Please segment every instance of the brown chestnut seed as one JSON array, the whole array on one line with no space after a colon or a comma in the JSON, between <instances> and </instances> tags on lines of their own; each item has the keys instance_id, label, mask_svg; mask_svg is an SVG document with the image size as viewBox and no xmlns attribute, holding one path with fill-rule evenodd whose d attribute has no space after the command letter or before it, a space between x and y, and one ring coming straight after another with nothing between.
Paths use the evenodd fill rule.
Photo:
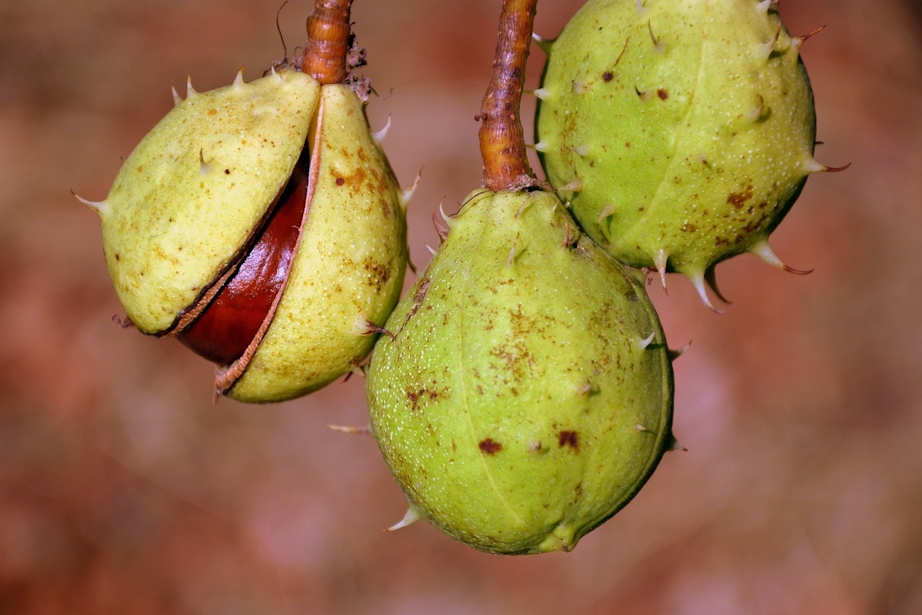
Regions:
<instances>
[{"instance_id":1,"label":"brown chestnut seed","mask_svg":"<svg viewBox=\"0 0 922 615\"><path fill-rule=\"evenodd\" d=\"M302 156L282 194L264 231L230 278L189 326L176 334L177 339L199 355L220 365L229 365L243 355L269 314L276 297L284 287L296 247L306 204L307 181L306 158Z\"/></svg>"}]
</instances>

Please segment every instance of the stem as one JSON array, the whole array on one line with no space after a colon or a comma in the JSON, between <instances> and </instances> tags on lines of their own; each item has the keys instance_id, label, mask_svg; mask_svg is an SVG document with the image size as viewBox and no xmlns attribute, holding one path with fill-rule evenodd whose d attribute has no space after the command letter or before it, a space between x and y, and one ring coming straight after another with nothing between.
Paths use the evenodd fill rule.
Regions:
<instances>
[{"instance_id":1,"label":"stem","mask_svg":"<svg viewBox=\"0 0 922 615\"><path fill-rule=\"evenodd\" d=\"M315 0L314 10L307 20L307 40L302 57L302 71L314 77L321 85L342 83L348 75L346 59L350 46L351 31L350 16L352 0Z\"/></svg>"},{"instance_id":2,"label":"stem","mask_svg":"<svg viewBox=\"0 0 922 615\"><path fill-rule=\"evenodd\" d=\"M523 129L520 117L520 108L524 85L526 63L530 46L537 0L504 0L499 23L497 44L488 87L482 103L480 118L482 122L479 134L480 145L483 162L484 186L490 190L517 190L537 183L527 159Z\"/></svg>"}]
</instances>

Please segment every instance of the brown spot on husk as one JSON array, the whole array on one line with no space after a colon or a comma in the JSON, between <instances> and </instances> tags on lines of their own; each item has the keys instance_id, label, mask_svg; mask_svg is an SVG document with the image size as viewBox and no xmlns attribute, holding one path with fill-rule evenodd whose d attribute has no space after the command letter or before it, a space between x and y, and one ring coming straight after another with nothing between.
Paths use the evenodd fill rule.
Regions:
<instances>
[{"instance_id":1,"label":"brown spot on husk","mask_svg":"<svg viewBox=\"0 0 922 615\"><path fill-rule=\"evenodd\" d=\"M560 447L568 446L576 450L579 448L578 439L578 435L576 431L563 430L558 433L558 443Z\"/></svg>"},{"instance_id":2,"label":"brown spot on husk","mask_svg":"<svg viewBox=\"0 0 922 615\"><path fill-rule=\"evenodd\" d=\"M495 454L501 451L503 447L501 443L497 442L491 438L487 438L478 443L479 449L486 454L491 455Z\"/></svg>"},{"instance_id":3,"label":"brown spot on husk","mask_svg":"<svg viewBox=\"0 0 922 615\"><path fill-rule=\"evenodd\" d=\"M438 389L435 382L431 382L431 386L422 385L415 388L406 388L405 393L412 406L411 410L415 412L421 410L427 405L440 399L445 394L445 389Z\"/></svg>"},{"instance_id":4,"label":"brown spot on husk","mask_svg":"<svg viewBox=\"0 0 922 615\"><path fill-rule=\"evenodd\" d=\"M727 198L727 203L732 205L735 209L741 209L749 199L753 198L754 190L753 185L749 185L741 193L730 193Z\"/></svg>"},{"instance_id":5,"label":"brown spot on husk","mask_svg":"<svg viewBox=\"0 0 922 615\"><path fill-rule=\"evenodd\" d=\"M375 287L378 292L381 292L391 277L391 273L390 268L386 264L374 261L370 256L363 261L363 267L368 275L367 282L369 286Z\"/></svg>"}]
</instances>

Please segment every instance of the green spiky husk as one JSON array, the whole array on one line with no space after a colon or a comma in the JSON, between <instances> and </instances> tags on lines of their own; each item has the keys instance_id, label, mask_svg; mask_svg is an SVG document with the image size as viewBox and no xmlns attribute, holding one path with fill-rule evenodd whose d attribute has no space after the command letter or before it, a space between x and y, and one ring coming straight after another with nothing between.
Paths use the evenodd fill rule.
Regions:
<instances>
[{"instance_id":1,"label":"green spiky husk","mask_svg":"<svg viewBox=\"0 0 922 615\"><path fill-rule=\"evenodd\" d=\"M536 121L536 133L544 151L539 154L549 180L588 234L623 262L636 266L678 271L699 280L715 263L764 243L798 197L809 173L814 171L815 117L811 87L798 51L799 41L787 33L773 4L754 0L647 0L640 9L635 0L589 0L550 46Z\"/></svg>"},{"instance_id":2,"label":"green spiky husk","mask_svg":"<svg viewBox=\"0 0 922 615\"><path fill-rule=\"evenodd\" d=\"M320 85L307 75L287 70L245 84L240 77L233 85L201 93L192 90L141 140L121 168L100 211L106 260L118 297L134 325L144 333L163 334L175 326L183 311L192 305L237 258L287 182L300 155L320 93Z\"/></svg>"},{"instance_id":3,"label":"green spiky husk","mask_svg":"<svg viewBox=\"0 0 922 615\"><path fill-rule=\"evenodd\" d=\"M648 479L671 442L673 371L661 326L642 282L581 233L557 199L547 192L475 192L452 224L448 237L424 273L394 311L386 326L395 339L383 335L375 347L367 381L371 426L389 467L415 509L450 536L483 551L512 554L572 549L580 538L622 508Z\"/></svg>"}]
</instances>

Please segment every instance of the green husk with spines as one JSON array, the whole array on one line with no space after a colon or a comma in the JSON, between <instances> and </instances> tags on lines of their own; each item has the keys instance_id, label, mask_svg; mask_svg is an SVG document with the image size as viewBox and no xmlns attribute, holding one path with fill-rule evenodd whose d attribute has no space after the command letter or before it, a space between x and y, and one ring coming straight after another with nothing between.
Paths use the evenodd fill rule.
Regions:
<instances>
[{"instance_id":1,"label":"green husk with spines","mask_svg":"<svg viewBox=\"0 0 922 615\"><path fill-rule=\"evenodd\" d=\"M587 233L623 262L638 267L681 272L694 280L704 298L702 282L716 263L749 250L780 266L768 247L767 238L796 200L809 173L826 169L814 161L815 120L812 90L798 50L803 39L789 36L772 1L733 0L589 0L569 23L557 40L547 45L549 56L542 83L536 123L541 159L549 180Z\"/></svg>"},{"instance_id":2,"label":"green husk with spines","mask_svg":"<svg viewBox=\"0 0 922 615\"><path fill-rule=\"evenodd\" d=\"M483 551L514 554L573 549L579 539L623 507L643 485L673 441L671 430L673 383L671 361L658 318L645 293L643 280L626 270L579 231L557 198L544 191L475 191L455 219L446 240L426 270L392 314L385 328L394 336L379 339L367 375L371 426L386 460L414 510L454 538Z\"/></svg>"}]
</instances>

